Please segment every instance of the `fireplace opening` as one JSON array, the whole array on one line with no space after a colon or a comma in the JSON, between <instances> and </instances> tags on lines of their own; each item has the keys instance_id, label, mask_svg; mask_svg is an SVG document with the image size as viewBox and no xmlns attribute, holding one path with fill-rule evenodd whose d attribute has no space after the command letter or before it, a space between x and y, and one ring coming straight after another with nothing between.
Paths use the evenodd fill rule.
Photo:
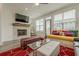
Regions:
<instances>
[{"instance_id":1,"label":"fireplace opening","mask_svg":"<svg viewBox=\"0 0 79 59\"><path fill-rule=\"evenodd\" d=\"M27 34L27 29L18 29L17 31L17 35L20 36L28 35Z\"/></svg>"}]
</instances>

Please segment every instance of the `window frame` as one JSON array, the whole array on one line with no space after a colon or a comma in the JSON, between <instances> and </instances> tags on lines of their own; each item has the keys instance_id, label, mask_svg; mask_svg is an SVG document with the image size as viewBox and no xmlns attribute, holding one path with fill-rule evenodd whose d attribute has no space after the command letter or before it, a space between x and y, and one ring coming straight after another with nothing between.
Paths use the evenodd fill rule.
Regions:
<instances>
[{"instance_id":1,"label":"window frame","mask_svg":"<svg viewBox=\"0 0 79 59\"><path fill-rule=\"evenodd\" d=\"M64 14L65 12L61 13L59 14L54 15L54 16L62 14L62 21L60 22L55 22L54 20L54 28L52 29L56 30L58 29L55 29L55 24L60 24L61 23L62 24L62 28L59 30L63 30L65 28L64 25L66 22L68 23L74 22L75 25L74 26L76 25L76 11L77 10L73 9L72 10L66 11L66 12L70 12L68 11L72 12L70 11L75 10L75 12L73 13L75 17L70 18L66 19L64 19ZM75 31L75 26L74 29ZM71 30L70 28L69 30ZM70 21L68 21L68 20L69 20ZM67 20L67 21L66 21L66 20Z\"/></svg>"},{"instance_id":2,"label":"window frame","mask_svg":"<svg viewBox=\"0 0 79 59\"><path fill-rule=\"evenodd\" d=\"M37 23L36 24L36 31L42 31L44 30L44 20L45 19L41 19L40 20L35 20L37 21L35 22L39 21L37 22L40 24L37 25ZM43 22L43 24L41 24L39 23L42 22ZM37 30L37 27L39 28L39 30ZM40 28L42 27L42 30ZM42 20L43 20L43 21L41 21Z\"/></svg>"}]
</instances>

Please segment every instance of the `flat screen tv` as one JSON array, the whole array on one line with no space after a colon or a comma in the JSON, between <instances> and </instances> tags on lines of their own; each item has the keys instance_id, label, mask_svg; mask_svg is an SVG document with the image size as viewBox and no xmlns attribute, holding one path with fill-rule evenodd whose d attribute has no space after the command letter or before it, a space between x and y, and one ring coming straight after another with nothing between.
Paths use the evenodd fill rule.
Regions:
<instances>
[{"instance_id":1,"label":"flat screen tv","mask_svg":"<svg viewBox=\"0 0 79 59\"><path fill-rule=\"evenodd\" d=\"M29 21L29 16L22 15L20 14L16 14L15 19L16 22L21 22L28 23Z\"/></svg>"}]
</instances>

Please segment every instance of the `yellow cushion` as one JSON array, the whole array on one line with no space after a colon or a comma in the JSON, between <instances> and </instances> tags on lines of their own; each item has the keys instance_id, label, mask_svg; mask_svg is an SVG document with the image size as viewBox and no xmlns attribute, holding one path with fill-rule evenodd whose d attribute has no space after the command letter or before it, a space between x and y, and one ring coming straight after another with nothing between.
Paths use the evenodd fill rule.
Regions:
<instances>
[{"instance_id":1,"label":"yellow cushion","mask_svg":"<svg viewBox=\"0 0 79 59\"><path fill-rule=\"evenodd\" d=\"M70 41L74 41L74 38L76 37L70 37L66 36L54 35L48 35L48 38L57 39L66 40Z\"/></svg>"}]
</instances>

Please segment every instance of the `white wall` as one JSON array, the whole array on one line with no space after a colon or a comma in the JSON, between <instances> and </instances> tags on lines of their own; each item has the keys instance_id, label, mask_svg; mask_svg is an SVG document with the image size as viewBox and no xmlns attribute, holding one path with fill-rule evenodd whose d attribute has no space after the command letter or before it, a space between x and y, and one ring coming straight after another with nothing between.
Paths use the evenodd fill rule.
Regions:
<instances>
[{"instance_id":1,"label":"white wall","mask_svg":"<svg viewBox=\"0 0 79 59\"><path fill-rule=\"evenodd\" d=\"M33 26L36 30L35 21L39 19L44 19L49 16L52 16L52 25L53 23L53 16L56 14L58 14L72 9L76 9L76 21L77 19L76 24L76 29L78 29L79 31L79 4L71 4L73 5L69 5L59 9L55 11L49 13L45 15L43 15L35 19L34 20L33 25L35 26ZM44 34L45 30L41 32L36 32L38 36L39 35L46 35ZM53 25L51 27L53 30Z\"/></svg>"},{"instance_id":2,"label":"white wall","mask_svg":"<svg viewBox=\"0 0 79 59\"><path fill-rule=\"evenodd\" d=\"M1 18L1 40L2 42L7 41L13 40L13 28L12 23L13 23L15 18L14 17L14 10L9 6L5 4L2 5Z\"/></svg>"},{"instance_id":3,"label":"white wall","mask_svg":"<svg viewBox=\"0 0 79 59\"><path fill-rule=\"evenodd\" d=\"M2 8L2 4L0 4L0 29L1 29L1 14L2 9L1 8ZM2 45L1 40L1 30L0 31L0 45Z\"/></svg>"},{"instance_id":4,"label":"white wall","mask_svg":"<svg viewBox=\"0 0 79 59\"><path fill-rule=\"evenodd\" d=\"M20 12L19 12L15 10L16 9L11 6L7 4L3 4L1 5L0 16L0 42L2 42L2 43L6 41L16 40L14 38L13 25L12 25L15 21L15 13L21 13L22 14L21 10Z\"/></svg>"}]
</instances>

